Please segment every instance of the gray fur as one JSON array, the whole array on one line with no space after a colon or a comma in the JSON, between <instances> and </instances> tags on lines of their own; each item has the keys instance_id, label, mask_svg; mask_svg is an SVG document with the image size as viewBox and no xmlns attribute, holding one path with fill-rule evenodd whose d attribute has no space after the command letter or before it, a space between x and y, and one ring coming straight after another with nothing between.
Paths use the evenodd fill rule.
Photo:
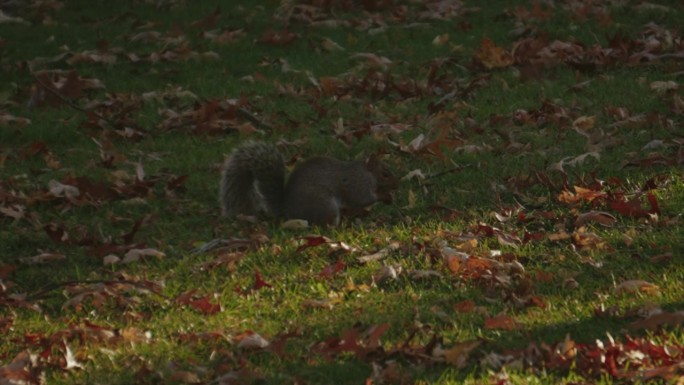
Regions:
<instances>
[{"instance_id":1,"label":"gray fur","mask_svg":"<svg viewBox=\"0 0 684 385\"><path fill-rule=\"evenodd\" d=\"M295 219L303 219L313 224L326 225L339 225L341 210L347 208L363 208L378 201L378 190L391 190L396 188L396 180L383 164L372 156L367 162L355 161L343 161L328 157L313 157L297 166L285 185L285 171L284 160L274 145L260 142L247 142L233 150L224 163L220 191L220 198L223 215L233 217L239 214L253 215L263 212L278 218Z\"/></svg>"},{"instance_id":2,"label":"gray fur","mask_svg":"<svg viewBox=\"0 0 684 385\"><path fill-rule=\"evenodd\" d=\"M222 208L222 215L232 217L239 214L254 215L264 212L272 216L282 216L283 206L285 171L284 160L275 146L267 143L250 141L236 148L226 159L223 166L219 198Z\"/></svg>"}]
</instances>

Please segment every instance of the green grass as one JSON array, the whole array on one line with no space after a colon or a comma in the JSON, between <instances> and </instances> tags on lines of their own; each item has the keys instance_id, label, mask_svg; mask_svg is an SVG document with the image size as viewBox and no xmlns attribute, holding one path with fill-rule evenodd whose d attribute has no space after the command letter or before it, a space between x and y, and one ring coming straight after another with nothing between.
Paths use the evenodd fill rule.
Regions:
<instances>
[{"instance_id":1,"label":"green grass","mask_svg":"<svg viewBox=\"0 0 684 385\"><path fill-rule=\"evenodd\" d=\"M222 5L215 26L199 28L190 25L214 12L216 4L174 1L93 3L70 0L62 8L38 10L28 2L5 11L29 23L0 23L0 113L28 118L32 123L0 125L0 337L0 374L23 351L43 355L31 369L51 383L192 383L191 373L202 383L217 383L220 377L234 372L241 383L341 384L348 383L482 384L503 380L513 384L622 383L605 368L593 373L577 363L550 367L538 356L523 368L511 361L505 369L484 364L496 354L518 356L530 345L554 347L568 336L585 347L612 336L619 343L644 336L665 345L682 344L681 326L641 330L629 328L640 317L623 315L652 303L670 312L682 311L684 183L681 166L683 114L672 106L684 93L681 59L627 66L624 61L582 72L562 63L546 66L531 80L520 63L488 71L476 58L484 37L511 51L519 39L511 30L528 26L531 38L546 33L549 40L604 45L619 32L634 42L652 21L666 32L655 37L668 53L682 53L682 6L662 1L669 11L639 10L637 4L589 10L585 19L567 3L557 4L548 20L522 17L511 2L464 3L479 10L445 20L419 19L420 3L399 1L373 13L335 1L318 19L350 23L331 28L275 18L278 1ZM295 142L283 150L286 160L324 153L349 160L382 150L399 177L418 169L429 178L404 180L391 206L376 205L366 217L345 220L340 228L284 229L271 219L249 225L220 218L217 197L219 165L230 149L247 139ZM236 100L267 125L250 134L233 130L196 135L188 125L164 130L164 109L182 113L210 101ZM656 175L668 182L652 191L661 209L658 218L633 218L602 203L565 204L557 198L564 187L602 185L602 192L633 194ZM34 108L27 103L38 85L30 70L74 70L82 78L99 79L107 88L87 91L68 105ZM143 193L73 204L49 195L48 182L76 176L124 190L134 182L138 163L149 183ZM494 269L497 277L470 278L450 270L442 255L445 246L458 249L470 238L477 242L467 255L522 264L524 272ZM386 322L390 326L380 339L384 353L359 357L348 351L326 359L319 345L356 328L361 333ZM618 219L612 226L586 225L606 246L582 249L579 241L547 239L562 230L577 235L576 217L591 210L607 211ZM199 266L216 259L215 251L194 254L191 250L213 239L244 240L248 248L234 265L203 269ZM132 245L165 253L136 263L103 266L102 244ZM81 308L66 305L75 296L69 283L106 283L109 293L102 303L84 300ZM445 349L476 338L482 342L459 367L436 359L435 344ZM104 40L117 59L113 64L52 61L60 53L98 52ZM341 139L334 131L340 121L348 132L383 124L409 124L404 132ZM239 346L247 332L255 332L272 342L291 332L282 354ZM456 148L443 141L442 157L405 150L420 133L435 139L461 141ZM354 251L333 250L327 245L296 251L307 234L320 234L353 247ZM508 235L542 234L541 239L513 247L483 233L490 226ZM182 44L201 55L189 60L148 62L149 55L174 51ZM658 293L617 293L615 287L628 280L644 280L659 286ZM220 29L245 31L243 38L221 45L203 37L202 31ZM265 31L286 28L298 36L290 45L261 44ZM111 121L90 126L84 109L93 101L124 103L97 110ZM348 91L340 97L321 94L311 79L323 83L325 78L339 78ZM222 309L209 315L177 299L189 291ZM116 287L111 282L153 281L164 285L158 293ZM521 325L515 330L485 328L486 321L503 312ZM36 265L21 264L21 259L45 252L65 254L65 260ZM382 260L360 265L356 258L386 248L394 241L400 246ZM384 265L399 265L404 270L395 281L375 282L374 277ZM573 129L573 120L595 116L595 126L588 130L600 147ZM612 108L623 108L643 120L613 127ZM385 70L352 55L369 52L393 61ZM601 153L558 172L552 165L592 151ZM68 232L70 241L54 241L44 229L51 224ZM65 342L84 369L64 369ZM675 81L678 88L661 95L650 87L653 81ZM159 31L164 41L130 41L142 31ZM319 273L339 260L345 268L327 280ZM59 165L48 163L44 154L29 151L41 141ZM346 48L342 51L326 51L321 42L325 37ZM451 91L460 91L441 106L440 116L429 111ZM256 270L272 287L253 290ZM433 271L440 275L414 281L411 271ZM144 134L141 138L125 138L119 134L126 126ZM168 182L187 175L181 188L166 192ZM26 214L17 220L2 212L19 206ZM109 165L102 161L100 144L117 159ZM130 240L124 237L142 217L148 218ZM655 155L671 161L633 166ZM332 308L308 306L311 300L329 300ZM466 300L477 306L471 313L456 310ZM447 45L432 45L434 37L449 33ZM533 295L547 307L520 304ZM39 312L14 299L25 294ZM655 139L664 141L664 147L643 149ZM596 309L612 309L615 313L599 316ZM521 9L531 10L533 3L520 1ZM218 54L218 60L200 56L207 52ZM178 94L176 89L192 92L196 98ZM522 110L531 119L515 121ZM157 98L142 99L149 92L160 93ZM238 114L234 126L248 122ZM512 217L502 223L494 214ZM670 255L660 263L651 257ZM129 53L143 60L131 63Z\"/></svg>"}]
</instances>

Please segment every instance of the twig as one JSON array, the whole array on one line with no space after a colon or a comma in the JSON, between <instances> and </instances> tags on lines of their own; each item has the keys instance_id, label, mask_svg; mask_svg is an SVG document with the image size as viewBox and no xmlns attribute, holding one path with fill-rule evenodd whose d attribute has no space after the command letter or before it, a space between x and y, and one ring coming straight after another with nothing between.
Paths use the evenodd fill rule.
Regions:
<instances>
[{"instance_id":1,"label":"twig","mask_svg":"<svg viewBox=\"0 0 684 385\"><path fill-rule=\"evenodd\" d=\"M68 106L87 115L87 114L91 114L102 120L108 124L113 128L116 128L116 125L109 119L95 111L88 110L72 102L67 98L61 94L59 92L55 87L47 84L38 76L34 72L30 72L32 76L41 87L56 97L62 102Z\"/></svg>"},{"instance_id":2,"label":"twig","mask_svg":"<svg viewBox=\"0 0 684 385\"><path fill-rule=\"evenodd\" d=\"M456 166L456 167L430 175L425 179L427 180L434 179L442 176L448 174L459 171L468 166Z\"/></svg>"},{"instance_id":3,"label":"twig","mask_svg":"<svg viewBox=\"0 0 684 385\"><path fill-rule=\"evenodd\" d=\"M274 131L274 128L272 126L260 119L248 110L244 108L239 108L237 111L243 118L249 121L254 124L258 127L265 129L269 131Z\"/></svg>"}]
</instances>

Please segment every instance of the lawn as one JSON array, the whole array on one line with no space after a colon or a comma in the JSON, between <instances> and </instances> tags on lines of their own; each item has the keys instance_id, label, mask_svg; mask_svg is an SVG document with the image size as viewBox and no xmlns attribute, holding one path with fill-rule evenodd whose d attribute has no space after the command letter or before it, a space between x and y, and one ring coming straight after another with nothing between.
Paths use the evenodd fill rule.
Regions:
<instances>
[{"instance_id":1,"label":"lawn","mask_svg":"<svg viewBox=\"0 0 684 385\"><path fill-rule=\"evenodd\" d=\"M673 382L684 380L684 231L681 224L684 202L684 5L674 1L405 1L401 0L209 2L173 0L134 0L115 2L30 0L0 4L0 384L552 384ZM221 165L227 153L248 139L276 143L290 169L314 153L355 160L377 153L402 180L392 202L345 214L341 226L297 228L267 217L221 218L218 191Z\"/></svg>"}]
</instances>

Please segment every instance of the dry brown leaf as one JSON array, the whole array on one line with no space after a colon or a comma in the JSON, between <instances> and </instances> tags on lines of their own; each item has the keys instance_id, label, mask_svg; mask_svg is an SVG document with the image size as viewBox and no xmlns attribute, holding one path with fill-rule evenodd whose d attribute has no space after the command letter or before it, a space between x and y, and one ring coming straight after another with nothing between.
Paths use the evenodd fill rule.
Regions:
<instances>
[{"instance_id":1,"label":"dry brown leaf","mask_svg":"<svg viewBox=\"0 0 684 385\"><path fill-rule=\"evenodd\" d=\"M432 42L433 45L438 46L442 46L448 43L449 39L449 35L448 33L444 33L435 37Z\"/></svg>"},{"instance_id":2,"label":"dry brown leaf","mask_svg":"<svg viewBox=\"0 0 684 385\"><path fill-rule=\"evenodd\" d=\"M670 91L674 91L678 89L679 87L678 83L674 81L655 81L651 83L650 84L650 88L655 91L659 94L664 94Z\"/></svg>"},{"instance_id":3,"label":"dry brown leaf","mask_svg":"<svg viewBox=\"0 0 684 385\"><path fill-rule=\"evenodd\" d=\"M122 260L119 257L113 254L110 254L103 257L103 264L106 265L113 265L118 263Z\"/></svg>"},{"instance_id":4,"label":"dry brown leaf","mask_svg":"<svg viewBox=\"0 0 684 385\"><path fill-rule=\"evenodd\" d=\"M458 303L454 306L455 310L460 313L468 313L473 312L476 306L474 302L470 300L465 300Z\"/></svg>"},{"instance_id":5,"label":"dry brown leaf","mask_svg":"<svg viewBox=\"0 0 684 385\"><path fill-rule=\"evenodd\" d=\"M643 329L656 330L664 326L668 326L672 327L684 324L684 311L681 311L672 313L668 312L662 312L651 315L645 319L633 322L629 327L632 329Z\"/></svg>"},{"instance_id":6,"label":"dry brown leaf","mask_svg":"<svg viewBox=\"0 0 684 385\"><path fill-rule=\"evenodd\" d=\"M488 38L483 38L479 48L474 55L487 69L501 68L508 67L514 63L514 59L509 50L501 47L496 46L492 40Z\"/></svg>"},{"instance_id":7,"label":"dry brown leaf","mask_svg":"<svg viewBox=\"0 0 684 385\"><path fill-rule=\"evenodd\" d=\"M396 280L402 274L403 270L402 266L397 264L391 265L385 265L381 267L374 273L373 277L374 281L378 284L382 284L388 281L392 280Z\"/></svg>"},{"instance_id":8,"label":"dry brown leaf","mask_svg":"<svg viewBox=\"0 0 684 385\"><path fill-rule=\"evenodd\" d=\"M257 333L253 332L249 332L247 335L241 336L238 344L237 345L238 348L251 350L254 349L262 349L268 347L271 343Z\"/></svg>"},{"instance_id":9,"label":"dry brown leaf","mask_svg":"<svg viewBox=\"0 0 684 385\"><path fill-rule=\"evenodd\" d=\"M600 224L604 226L611 226L617 222L617 218L610 214L606 212L600 211L591 211L586 213L580 214L575 221L575 226L579 227L584 225L589 222L592 222Z\"/></svg>"},{"instance_id":10,"label":"dry brown leaf","mask_svg":"<svg viewBox=\"0 0 684 385\"><path fill-rule=\"evenodd\" d=\"M31 124L31 120L26 118L13 116L13 115L5 113L6 112L0 112L0 126L3 126L8 125L11 123L16 123L21 126L23 126Z\"/></svg>"},{"instance_id":11,"label":"dry brown leaf","mask_svg":"<svg viewBox=\"0 0 684 385\"><path fill-rule=\"evenodd\" d=\"M334 305L341 301L338 299L308 299L302 302L301 306L305 308L315 308L332 309Z\"/></svg>"},{"instance_id":12,"label":"dry brown leaf","mask_svg":"<svg viewBox=\"0 0 684 385\"><path fill-rule=\"evenodd\" d=\"M152 336L151 332L147 332L139 328L135 327L128 327L120 330L120 335L124 341L131 343L146 343L150 342Z\"/></svg>"},{"instance_id":13,"label":"dry brown leaf","mask_svg":"<svg viewBox=\"0 0 684 385\"><path fill-rule=\"evenodd\" d=\"M170 376L170 380L175 383L192 384L197 384L202 382L197 374L189 371L184 371L176 371Z\"/></svg>"},{"instance_id":14,"label":"dry brown leaf","mask_svg":"<svg viewBox=\"0 0 684 385\"><path fill-rule=\"evenodd\" d=\"M547 238L551 241L561 241L569 239L573 236L564 230L559 231L561 232L549 234L548 233Z\"/></svg>"},{"instance_id":15,"label":"dry brown leaf","mask_svg":"<svg viewBox=\"0 0 684 385\"><path fill-rule=\"evenodd\" d=\"M589 250L607 250L611 247L598 235L594 233L587 232L585 227L581 227L572 234L574 244L582 249Z\"/></svg>"},{"instance_id":16,"label":"dry brown leaf","mask_svg":"<svg viewBox=\"0 0 684 385\"><path fill-rule=\"evenodd\" d=\"M516 330L520 328L520 325L511 317L504 314L500 314L493 317L485 319L484 328L491 330Z\"/></svg>"},{"instance_id":17,"label":"dry brown leaf","mask_svg":"<svg viewBox=\"0 0 684 385\"><path fill-rule=\"evenodd\" d=\"M639 292L651 295L658 294L660 290L658 286L649 282L642 280L627 280L618 285L614 289L615 293L619 294L626 293L635 293Z\"/></svg>"},{"instance_id":18,"label":"dry brown leaf","mask_svg":"<svg viewBox=\"0 0 684 385\"><path fill-rule=\"evenodd\" d=\"M16 204L6 207L0 207L0 213L17 220L21 219L25 217L25 206L23 205Z\"/></svg>"},{"instance_id":19,"label":"dry brown leaf","mask_svg":"<svg viewBox=\"0 0 684 385\"><path fill-rule=\"evenodd\" d=\"M470 353L482 344L482 340L473 340L459 343L448 349L443 350L444 358L446 364L451 365L457 368L462 368L466 366L468 358L470 355Z\"/></svg>"},{"instance_id":20,"label":"dry brown leaf","mask_svg":"<svg viewBox=\"0 0 684 385\"><path fill-rule=\"evenodd\" d=\"M64 254L48 253L42 253L32 257L27 257L19 259L21 262L27 264L43 264L48 262L59 261L66 259L66 257Z\"/></svg>"},{"instance_id":21,"label":"dry brown leaf","mask_svg":"<svg viewBox=\"0 0 684 385\"><path fill-rule=\"evenodd\" d=\"M132 249L126 252L122 261L125 264L139 261L142 258L151 256L160 259L164 258L166 255L162 252L155 249L149 248L144 249Z\"/></svg>"},{"instance_id":22,"label":"dry brown leaf","mask_svg":"<svg viewBox=\"0 0 684 385\"><path fill-rule=\"evenodd\" d=\"M595 125L595 117L593 116L581 116L574 120L572 124L573 129L577 130L578 131L588 131L592 129Z\"/></svg>"}]
</instances>

